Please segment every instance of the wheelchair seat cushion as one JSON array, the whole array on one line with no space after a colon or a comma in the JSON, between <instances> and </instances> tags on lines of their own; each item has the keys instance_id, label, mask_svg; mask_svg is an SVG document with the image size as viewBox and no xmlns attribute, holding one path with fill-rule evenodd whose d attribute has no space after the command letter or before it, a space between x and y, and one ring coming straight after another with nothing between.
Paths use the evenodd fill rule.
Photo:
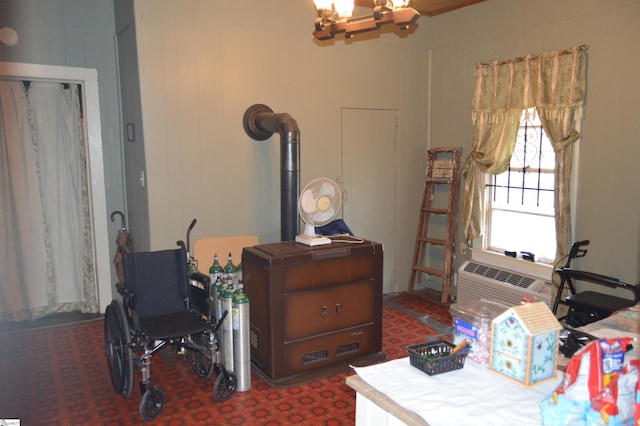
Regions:
<instances>
[{"instance_id":1,"label":"wheelchair seat cushion","mask_svg":"<svg viewBox=\"0 0 640 426\"><path fill-rule=\"evenodd\" d=\"M152 340L160 340L175 337L179 337L203 332L207 330L211 329L211 325L203 318L197 314L187 311L148 317L140 318L140 328L146 332Z\"/></svg>"}]
</instances>

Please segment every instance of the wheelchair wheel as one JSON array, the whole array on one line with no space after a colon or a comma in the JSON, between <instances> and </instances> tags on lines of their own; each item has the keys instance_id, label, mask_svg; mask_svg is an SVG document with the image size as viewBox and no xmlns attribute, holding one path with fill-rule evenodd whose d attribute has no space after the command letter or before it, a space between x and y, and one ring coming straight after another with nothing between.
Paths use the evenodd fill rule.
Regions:
<instances>
[{"instance_id":1,"label":"wheelchair wheel","mask_svg":"<svg viewBox=\"0 0 640 426\"><path fill-rule=\"evenodd\" d=\"M187 357L190 363L192 368L199 377L205 378L209 378L214 370L214 365L210 351L189 350L187 353ZM201 335L197 337L198 341L202 348L208 348L208 342L205 335Z\"/></svg>"},{"instance_id":2,"label":"wheelchair wheel","mask_svg":"<svg viewBox=\"0 0 640 426\"><path fill-rule=\"evenodd\" d=\"M133 352L130 345L131 341L128 323L121 300L113 300L106 310L104 320L104 328L105 350L107 362L111 380L115 391L125 397L129 397L132 391L134 370L133 363Z\"/></svg>"},{"instance_id":3,"label":"wheelchair wheel","mask_svg":"<svg viewBox=\"0 0 640 426\"><path fill-rule=\"evenodd\" d=\"M228 377L226 380L224 373L219 374L216 379L213 388L214 396L220 401L225 401L229 399L235 392L237 387L237 379L234 373L229 371L227 373Z\"/></svg>"},{"instance_id":4,"label":"wheelchair wheel","mask_svg":"<svg viewBox=\"0 0 640 426\"><path fill-rule=\"evenodd\" d=\"M205 378L209 378L214 370L214 364L211 359L209 355L198 351L189 351L187 355L192 368L199 377Z\"/></svg>"},{"instance_id":5,"label":"wheelchair wheel","mask_svg":"<svg viewBox=\"0 0 640 426\"><path fill-rule=\"evenodd\" d=\"M140 404L139 411L140 415L145 421L149 421L155 419L160 413L162 409L164 401L164 395L163 391L159 388L151 387L144 393Z\"/></svg>"}]
</instances>

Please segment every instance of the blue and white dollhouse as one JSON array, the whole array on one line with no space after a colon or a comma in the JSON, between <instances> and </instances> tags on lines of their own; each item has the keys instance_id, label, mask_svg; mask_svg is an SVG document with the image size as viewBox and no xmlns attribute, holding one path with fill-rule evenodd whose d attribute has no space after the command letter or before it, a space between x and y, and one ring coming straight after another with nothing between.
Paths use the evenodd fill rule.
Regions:
<instances>
[{"instance_id":1,"label":"blue and white dollhouse","mask_svg":"<svg viewBox=\"0 0 640 426\"><path fill-rule=\"evenodd\" d=\"M490 370L528 386L556 377L558 354L559 333L562 327L544 301L519 305L508 309L492 320L491 347L489 365Z\"/></svg>"}]
</instances>

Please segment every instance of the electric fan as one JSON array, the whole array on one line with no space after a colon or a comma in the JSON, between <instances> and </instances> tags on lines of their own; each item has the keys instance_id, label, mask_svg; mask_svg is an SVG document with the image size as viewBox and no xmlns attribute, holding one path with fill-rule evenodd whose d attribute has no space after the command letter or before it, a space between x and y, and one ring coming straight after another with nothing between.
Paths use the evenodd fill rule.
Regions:
<instances>
[{"instance_id":1,"label":"electric fan","mask_svg":"<svg viewBox=\"0 0 640 426\"><path fill-rule=\"evenodd\" d=\"M305 223L304 232L296 236L295 241L310 246L325 245L331 243L331 239L327 237L316 235L315 227L324 225L336 218L340 211L342 200L341 192L337 184L333 180L326 178L317 178L308 183L302 191L298 200L298 210L301 217Z\"/></svg>"}]
</instances>

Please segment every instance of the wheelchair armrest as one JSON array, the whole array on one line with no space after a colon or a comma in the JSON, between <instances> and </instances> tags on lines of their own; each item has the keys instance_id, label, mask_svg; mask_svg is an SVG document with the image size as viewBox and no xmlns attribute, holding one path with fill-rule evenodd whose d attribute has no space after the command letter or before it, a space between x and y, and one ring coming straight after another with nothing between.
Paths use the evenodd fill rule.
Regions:
<instances>
[{"instance_id":1,"label":"wheelchair armrest","mask_svg":"<svg viewBox=\"0 0 640 426\"><path fill-rule=\"evenodd\" d=\"M118 292L122 297L123 306L127 311L133 312L133 304L134 292L130 289L126 283L119 282L115 284Z\"/></svg>"},{"instance_id":2,"label":"wheelchair armrest","mask_svg":"<svg viewBox=\"0 0 640 426\"><path fill-rule=\"evenodd\" d=\"M194 285L190 285L190 306L205 315L210 319L212 314L215 312L215 307L211 299L210 278L206 275L200 272L196 272L189 275L189 278L203 285L200 287Z\"/></svg>"},{"instance_id":3,"label":"wheelchair armrest","mask_svg":"<svg viewBox=\"0 0 640 426\"><path fill-rule=\"evenodd\" d=\"M205 288L209 289L208 288L210 283L210 280L208 276L200 272L196 272L189 275L190 278L195 280L203 284Z\"/></svg>"},{"instance_id":4,"label":"wheelchair armrest","mask_svg":"<svg viewBox=\"0 0 640 426\"><path fill-rule=\"evenodd\" d=\"M131 291L126 283L119 282L115 284L118 293L124 297L127 297L131 295Z\"/></svg>"}]
</instances>

